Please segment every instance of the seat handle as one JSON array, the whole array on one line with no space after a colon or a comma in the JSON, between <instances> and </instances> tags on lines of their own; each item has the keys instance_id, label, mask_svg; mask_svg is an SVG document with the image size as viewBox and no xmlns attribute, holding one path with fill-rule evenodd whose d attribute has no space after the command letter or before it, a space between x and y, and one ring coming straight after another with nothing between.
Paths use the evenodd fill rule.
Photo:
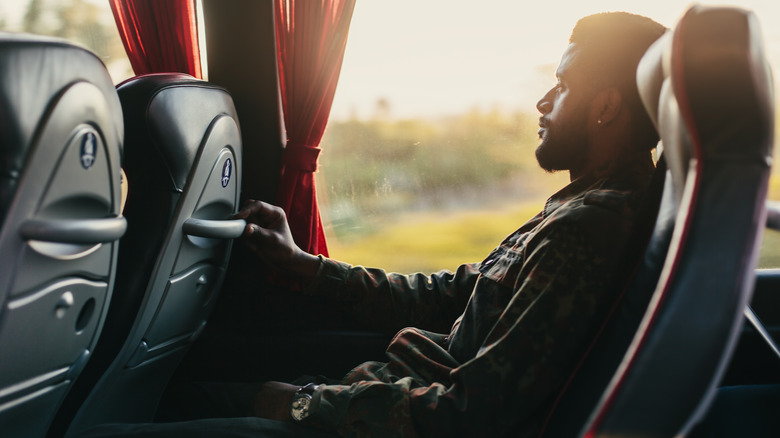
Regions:
<instances>
[{"instance_id":1,"label":"seat handle","mask_svg":"<svg viewBox=\"0 0 780 438\"><path fill-rule=\"evenodd\" d=\"M97 219L30 219L24 222L20 228L20 232L23 238L28 241L37 241L73 244L95 244L115 241L123 236L127 228L127 223L124 216Z\"/></svg>"},{"instance_id":2,"label":"seat handle","mask_svg":"<svg viewBox=\"0 0 780 438\"><path fill-rule=\"evenodd\" d=\"M190 218L184 222L182 229L186 235L208 238L221 239L234 239L240 237L243 233L246 226L246 221L242 219L224 220L210 220Z\"/></svg>"}]
</instances>

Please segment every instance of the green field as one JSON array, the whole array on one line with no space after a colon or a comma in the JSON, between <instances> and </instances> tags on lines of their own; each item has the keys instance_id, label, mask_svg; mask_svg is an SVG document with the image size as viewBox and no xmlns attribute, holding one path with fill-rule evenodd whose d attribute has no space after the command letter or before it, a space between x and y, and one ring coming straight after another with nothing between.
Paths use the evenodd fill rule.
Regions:
<instances>
[{"instance_id":1,"label":"green field","mask_svg":"<svg viewBox=\"0 0 780 438\"><path fill-rule=\"evenodd\" d=\"M758 265L759 268L780 268L780 232L772 230L765 230L763 238Z\"/></svg>"},{"instance_id":2,"label":"green field","mask_svg":"<svg viewBox=\"0 0 780 438\"><path fill-rule=\"evenodd\" d=\"M366 236L353 238L347 242L329 239L330 256L354 264L383 268L389 271L406 273L419 271L428 273L444 269L454 270L461 263L482 261L493 248L542 208L544 201L528 203L497 211L475 211L451 213L411 213L400 216L397 220Z\"/></svg>"},{"instance_id":3,"label":"green field","mask_svg":"<svg viewBox=\"0 0 780 438\"><path fill-rule=\"evenodd\" d=\"M780 232L772 230L765 230L762 242L760 256L758 264L758 268L780 268ZM780 174L774 174L770 177L768 199L774 201L780 200Z\"/></svg>"},{"instance_id":4,"label":"green field","mask_svg":"<svg viewBox=\"0 0 780 438\"><path fill-rule=\"evenodd\" d=\"M363 236L352 238L347 242L330 238L329 245L331 257L354 264L383 268L389 271L408 273L419 271L429 273L444 269L454 270L460 263L481 261L507 235L516 229L542 208L543 201L525 203L497 211L475 211L446 214L422 213L411 213L405 214L374 232ZM759 268L780 268L780 232L766 229L760 252Z\"/></svg>"}]
</instances>

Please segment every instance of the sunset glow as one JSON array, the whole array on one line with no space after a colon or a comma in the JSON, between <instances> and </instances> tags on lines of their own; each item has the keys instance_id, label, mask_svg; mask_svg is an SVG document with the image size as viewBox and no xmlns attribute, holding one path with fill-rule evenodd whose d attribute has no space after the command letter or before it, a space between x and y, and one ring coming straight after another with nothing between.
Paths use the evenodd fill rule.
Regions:
<instances>
[{"instance_id":1,"label":"sunset glow","mask_svg":"<svg viewBox=\"0 0 780 438\"><path fill-rule=\"evenodd\" d=\"M386 100L392 117L434 116L456 113L475 107L488 110L494 107L535 111L534 104L553 81L553 72L574 25L580 17L599 12L621 10L648 16L671 27L691 3L674 0L614 0L521 2L516 0L493 0L482 2L455 0L397 0L391 2L359 1L355 9L341 79L332 114L332 118L371 117L380 98ZM737 6L754 10L761 21L769 57L777 71L780 64L780 3L775 0L738 1Z\"/></svg>"}]
</instances>

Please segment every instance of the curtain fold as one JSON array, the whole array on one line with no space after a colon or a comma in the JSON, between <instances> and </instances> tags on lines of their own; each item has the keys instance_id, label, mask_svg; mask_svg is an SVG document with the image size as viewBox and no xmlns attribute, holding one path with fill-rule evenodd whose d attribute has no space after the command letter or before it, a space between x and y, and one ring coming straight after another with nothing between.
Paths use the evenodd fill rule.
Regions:
<instances>
[{"instance_id":1,"label":"curtain fold","mask_svg":"<svg viewBox=\"0 0 780 438\"><path fill-rule=\"evenodd\" d=\"M293 236L298 246L310 253L328 255L327 247L317 202L314 179L320 149L319 145L328 120L340 72L355 0L275 0L275 14L279 72L284 118L288 140L283 154L281 179L276 202L286 211Z\"/></svg>"},{"instance_id":2,"label":"curtain fold","mask_svg":"<svg viewBox=\"0 0 780 438\"><path fill-rule=\"evenodd\" d=\"M135 74L139 75L152 73L175 72L187 73L197 78L202 78L198 40L195 0L109 0L119 33Z\"/></svg>"}]
</instances>

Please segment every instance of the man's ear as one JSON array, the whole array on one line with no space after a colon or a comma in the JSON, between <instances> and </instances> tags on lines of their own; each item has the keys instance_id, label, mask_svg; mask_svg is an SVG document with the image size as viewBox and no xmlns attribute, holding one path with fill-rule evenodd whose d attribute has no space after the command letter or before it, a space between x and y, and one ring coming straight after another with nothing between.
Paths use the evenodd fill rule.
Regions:
<instances>
[{"instance_id":1,"label":"man's ear","mask_svg":"<svg viewBox=\"0 0 780 438\"><path fill-rule=\"evenodd\" d=\"M599 92L594 100L593 110L592 114L595 120L598 125L608 125L618 117L622 110L622 95L615 87L609 87Z\"/></svg>"}]
</instances>

